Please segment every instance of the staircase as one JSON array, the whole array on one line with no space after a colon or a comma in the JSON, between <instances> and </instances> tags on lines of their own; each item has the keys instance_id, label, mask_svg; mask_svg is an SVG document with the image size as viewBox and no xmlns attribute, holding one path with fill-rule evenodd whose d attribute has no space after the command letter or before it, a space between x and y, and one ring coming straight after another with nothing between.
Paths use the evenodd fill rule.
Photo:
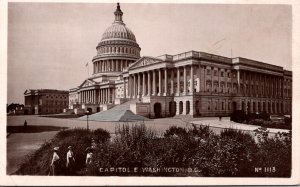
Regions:
<instances>
[{"instance_id":1,"label":"staircase","mask_svg":"<svg viewBox=\"0 0 300 187\"><path fill-rule=\"evenodd\" d=\"M114 106L114 107L108 110L89 115L89 120L94 121L138 121L142 121L149 120L149 119L142 116L136 115L130 110L130 104L133 104L138 102L138 99L133 99L122 104ZM88 118L85 116L81 117L80 116L79 120L85 120Z\"/></svg>"}]
</instances>

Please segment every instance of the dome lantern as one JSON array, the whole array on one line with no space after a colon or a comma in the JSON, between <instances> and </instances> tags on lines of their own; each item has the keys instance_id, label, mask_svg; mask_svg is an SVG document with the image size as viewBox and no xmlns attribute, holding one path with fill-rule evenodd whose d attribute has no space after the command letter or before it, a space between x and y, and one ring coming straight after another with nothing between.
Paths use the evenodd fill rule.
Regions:
<instances>
[{"instance_id":1,"label":"dome lantern","mask_svg":"<svg viewBox=\"0 0 300 187\"><path fill-rule=\"evenodd\" d=\"M121 9L120 10L120 5L121 4L117 3L117 8L115 12L114 11L115 19L114 23L123 23L122 17L123 13Z\"/></svg>"}]
</instances>

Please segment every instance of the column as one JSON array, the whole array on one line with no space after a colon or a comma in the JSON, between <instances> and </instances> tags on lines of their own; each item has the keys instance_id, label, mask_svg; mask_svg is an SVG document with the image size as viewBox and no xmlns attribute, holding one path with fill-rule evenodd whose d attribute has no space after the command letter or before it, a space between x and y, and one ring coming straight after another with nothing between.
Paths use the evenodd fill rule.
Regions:
<instances>
[{"instance_id":1,"label":"column","mask_svg":"<svg viewBox=\"0 0 300 187\"><path fill-rule=\"evenodd\" d=\"M198 73L197 71L198 75L198 79L199 81L197 86L198 88L199 93L201 90L201 66L199 63L198 69Z\"/></svg>"},{"instance_id":2,"label":"column","mask_svg":"<svg viewBox=\"0 0 300 187\"><path fill-rule=\"evenodd\" d=\"M86 103L86 91L83 91L83 102Z\"/></svg>"},{"instance_id":3,"label":"column","mask_svg":"<svg viewBox=\"0 0 300 187\"><path fill-rule=\"evenodd\" d=\"M237 70L237 82L238 86L237 84L238 88L238 94L240 94L240 70Z\"/></svg>"},{"instance_id":4,"label":"column","mask_svg":"<svg viewBox=\"0 0 300 187\"><path fill-rule=\"evenodd\" d=\"M167 96L167 89L168 81L167 72L167 68L165 68L164 71L164 96Z\"/></svg>"},{"instance_id":5,"label":"column","mask_svg":"<svg viewBox=\"0 0 300 187\"><path fill-rule=\"evenodd\" d=\"M138 78L138 87L137 85L138 91L137 96L140 97L141 93L141 77L140 73L137 74Z\"/></svg>"},{"instance_id":6,"label":"column","mask_svg":"<svg viewBox=\"0 0 300 187\"><path fill-rule=\"evenodd\" d=\"M136 98L136 77L134 73L133 76L133 97Z\"/></svg>"},{"instance_id":7,"label":"column","mask_svg":"<svg viewBox=\"0 0 300 187\"><path fill-rule=\"evenodd\" d=\"M85 103L88 103L89 99L88 101L89 97L88 99L88 94L87 90L85 91L84 92L85 98L84 96Z\"/></svg>"},{"instance_id":8,"label":"column","mask_svg":"<svg viewBox=\"0 0 300 187\"><path fill-rule=\"evenodd\" d=\"M174 95L174 69L171 69L171 90L170 93L171 91L170 95Z\"/></svg>"},{"instance_id":9,"label":"column","mask_svg":"<svg viewBox=\"0 0 300 187\"><path fill-rule=\"evenodd\" d=\"M219 94L221 89L220 82L220 75L221 69L219 68L217 68L217 74L218 78L217 76L218 80L218 87L217 91Z\"/></svg>"},{"instance_id":10,"label":"column","mask_svg":"<svg viewBox=\"0 0 300 187\"><path fill-rule=\"evenodd\" d=\"M103 88L103 103L106 103L106 90L107 89Z\"/></svg>"},{"instance_id":11,"label":"column","mask_svg":"<svg viewBox=\"0 0 300 187\"><path fill-rule=\"evenodd\" d=\"M177 70L177 96L181 95L180 94L180 67L178 67ZM177 103L178 103L178 102L177 101Z\"/></svg>"},{"instance_id":12,"label":"column","mask_svg":"<svg viewBox=\"0 0 300 187\"><path fill-rule=\"evenodd\" d=\"M191 79L191 87L190 85L191 88L190 93L193 94L194 92L194 72L193 65L191 65L190 75Z\"/></svg>"},{"instance_id":13,"label":"column","mask_svg":"<svg viewBox=\"0 0 300 187\"><path fill-rule=\"evenodd\" d=\"M184 83L183 94L186 95L187 89L187 75L186 66L184 66Z\"/></svg>"},{"instance_id":14,"label":"column","mask_svg":"<svg viewBox=\"0 0 300 187\"><path fill-rule=\"evenodd\" d=\"M157 92L156 87L156 77L155 70L153 70L153 82L152 80L153 88L153 96L156 96L156 90Z\"/></svg>"},{"instance_id":15,"label":"column","mask_svg":"<svg viewBox=\"0 0 300 187\"><path fill-rule=\"evenodd\" d=\"M206 70L206 66L205 65L203 69L204 71L204 92L208 91L206 89L206 72L207 74Z\"/></svg>"},{"instance_id":16,"label":"column","mask_svg":"<svg viewBox=\"0 0 300 187\"><path fill-rule=\"evenodd\" d=\"M124 96L122 97L126 98L126 93L127 95L126 90L126 77L124 77L124 81L123 79L124 82L123 85L124 89L123 87L124 92Z\"/></svg>"},{"instance_id":17,"label":"column","mask_svg":"<svg viewBox=\"0 0 300 187\"><path fill-rule=\"evenodd\" d=\"M88 91L85 91L85 103L88 103Z\"/></svg>"},{"instance_id":18,"label":"column","mask_svg":"<svg viewBox=\"0 0 300 187\"><path fill-rule=\"evenodd\" d=\"M131 75L129 75L128 78L128 98L131 98L131 89L130 89L132 84L131 83Z\"/></svg>"},{"instance_id":19,"label":"column","mask_svg":"<svg viewBox=\"0 0 300 187\"><path fill-rule=\"evenodd\" d=\"M96 90L94 90L93 95L93 103L96 104L97 103Z\"/></svg>"},{"instance_id":20,"label":"column","mask_svg":"<svg viewBox=\"0 0 300 187\"><path fill-rule=\"evenodd\" d=\"M159 77L159 88L158 95L161 96L162 94L162 80L161 69L158 69Z\"/></svg>"},{"instance_id":21,"label":"column","mask_svg":"<svg viewBox=\"0 0 300 187\"><path fill-rule=\"evenodd\" d=\"M82 103L85 103L85 91L83 91L81 92L82 96Z\"/></svg>"},{"instance_id":22,"label":"column","mask_svg":"<svg viewBox=\"0 0 300 187\"><path fill-rule=\"evenodd\" d=\"M78 96L78 102L81 103L81 93L79 91Z\"/></svg>"},{"instance_id":23,"label":"column","mask_svg":"<svg viewBox=\"0 0 300 187\"><path fill-rule=\"evenodd\" d=\"M103 89L105 90L105 102L107 105L108 101L108 92L107 88Z\"/></svg>"},{"instance_id":24,"label":"column","mask_svg":"<svg viewBox=\"0 0 300 187\"><path fill-rule=\"evenodd\" d=\"M143 81L142 90L143 93L142 93L144 97L146 94L146 82L145 78L146 80L145 73L146 72L143 72L142 77Z\"/></svg>"},{"instance_id":25,"label":"column","mask_svg":"<svg viewBox=\"0 0 300 187\"><path fill-rule=\"evenodd\" d=\"M149 70L148 73L148 79L147 77L148 83L148 94L147 92L148 96L151 96L151 74Z\"/></svg>"},{"instance_id":26,"label":"column","mask_svg":"<svg viewBox=\"0 0 300 187\"><path fill-rule=\"evenodd\" d=\"M101 103L101 89L99 89L98 92L98 103Z\"/></svg>"},{"instance_id":27,"label":"column","mask_svg":"<svg viewBox=\"0 0 300 187\"><path fill-rule=\"evenodd\" d=\"M94 97L93 90L90 90L91 100L92 104L94 101Z\"/></svg>"},{"instance_id":28,"label":"column","mask_svg":"<svg viewBox=\"0 0 300 187\"><path fill-rule=\"evenodd\" d=\"M133 77L131 74L129 80L130 81L128 87L129 92L130 90L129 95L130 93L130 98L133 98L133 92L134 94L133 89L134 85L133 81Z\"/></svg>"},{"instance_id":29,"label":"column","mask_svg":"<svg viewBox=\"0 0 300 187\"><path fill-rule=\"evenodd\" d=\"M111 103L111 88L108 88L107 99L108 99L108 103Z\"/></svg>"},{"instance_id":30,"label":"column","mask_svg":"<svg viewBox=\"0 0 300 187\"><path fill-rule=\"evenodd\" d=\"M92 90L89 90L90 102L91 104L92 102L92 98L93 98L92 94Z\"/></svg>"},{"instance_id":31,"label":"column","mask_svg":"<svg viewBox=\"0 0 300 187\"><path fill-rule=\"evenodd\" d=\"M104 91L104 87L102 90L102 102L104 105L105 102L105 100L104 93L105 95Z\"/></svg>"},{"instance_id":32,"label":"column","mask_svg":"<svg viewBox=\"0 0 300 187\"><path fill-rule=\"evenodd\" d=\"M123 60L120 60L121 70L122 72L123 70Z\"/></svg>"}]
</instances>

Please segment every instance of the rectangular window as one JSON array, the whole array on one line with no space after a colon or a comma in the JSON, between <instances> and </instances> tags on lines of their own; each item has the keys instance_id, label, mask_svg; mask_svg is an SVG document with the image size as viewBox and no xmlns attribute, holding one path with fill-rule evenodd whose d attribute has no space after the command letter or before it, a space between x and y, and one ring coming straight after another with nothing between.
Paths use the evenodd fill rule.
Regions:
<instances>
[{"instance_id":1,"label":"rectangular window","mask_svg":"<svg viewBox=\"0 0 300 187\"><path fill-rule=\"evenodd\" d=\"M210 75L211 74L210 69L207 69L207 75Z\"/></svg>"}]
</instances>

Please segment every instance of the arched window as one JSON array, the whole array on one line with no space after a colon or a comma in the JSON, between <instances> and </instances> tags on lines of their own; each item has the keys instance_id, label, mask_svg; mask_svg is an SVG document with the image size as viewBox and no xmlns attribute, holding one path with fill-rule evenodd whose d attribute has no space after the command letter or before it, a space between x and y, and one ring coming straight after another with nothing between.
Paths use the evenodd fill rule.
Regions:
<instances>
[{"instance_id":1,"label":"arched window","mask_svg":"<svg viewBox=\"0 0 300 187\"><path fill-rule=\"evenodd\" d=\"M189 114L190 112L190 101L186 101L186 114Z\"/></svg>"},{"instance_id":2,"label":"arched window","mask_svg":"<svg viewBox=\"0 0 300 187\"><path fill-rule=\"evenodd\" d=\"M181 100L179 103L179 114L182 114L183 112L183 102Z\"/></svg>"}]
</instances>

